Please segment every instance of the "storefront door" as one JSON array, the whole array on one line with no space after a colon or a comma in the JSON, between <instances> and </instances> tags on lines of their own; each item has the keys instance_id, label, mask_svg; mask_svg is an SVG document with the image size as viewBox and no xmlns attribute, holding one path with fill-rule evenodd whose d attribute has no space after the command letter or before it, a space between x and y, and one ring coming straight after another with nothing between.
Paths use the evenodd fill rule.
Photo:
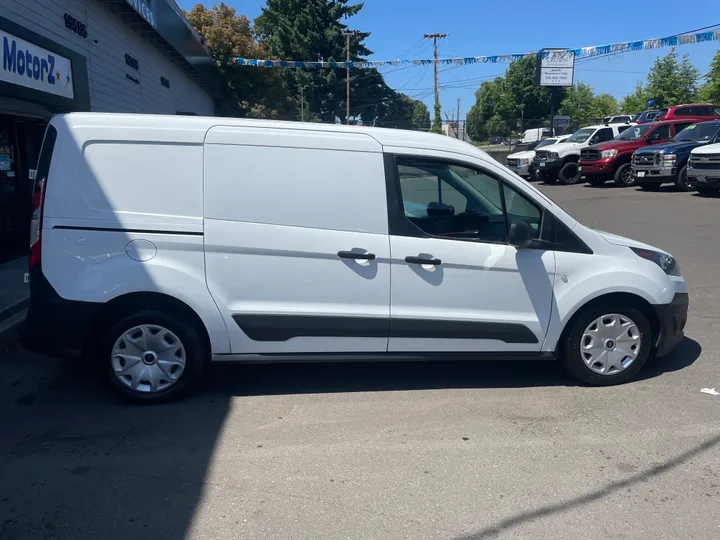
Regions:
<instances>
[{"instance_id":1,"label":"storefront door","mask_svg":"<svg viewBox=\"0 0 720 540\"><path fill-rule=\"evenodd\" d=\"M0 114L0 262L22 254L27 250L32 197L33 177L32 172L36 166L44 132L45 124L39 121L8 116Z\"/></svg>"}]
</instances>

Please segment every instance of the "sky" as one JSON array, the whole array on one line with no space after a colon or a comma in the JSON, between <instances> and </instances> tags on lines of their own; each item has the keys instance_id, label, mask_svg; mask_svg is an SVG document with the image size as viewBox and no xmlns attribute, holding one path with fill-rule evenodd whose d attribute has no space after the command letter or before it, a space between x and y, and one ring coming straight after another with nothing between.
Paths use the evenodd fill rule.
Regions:
<instances>
[{"instance_id":1,"label":"sky","mask_svg":"<svg viewBox=\"0 0 720 540\"><path fill-rule=\"evenodd\" d=\"M366 0L360 13L347 21L348 27L371 33L365 44L373 53L371 60L432 59L432 42L422 39L424 33L445 32L449 37L439 41L439 57L460 57L531 52L547 47L574 48L664 37L720 23L720 11L716 1L706 0L605 0L601 2L579 2L573 0ZM644 82L653 60L670 52L670 48L626 53L618 56L584 60L576 66L575 80L589 84L599 93L609 93L619 100L633 91L638 80ZM466 66L439 66L440 101L445 114L453 119L459 98L461 120L474 102L474 93L482 82L503 74L508 64L477 64ZM432 111L433 66L388 67L380 69L390 87L424 101ZM720 41L679 46L677 52L687 55L703 75L707 73L710 61L720 47ZM224 0L228 4L251 20L260 14L265 2L261 0ZM197 1L177 0L182 9L190 9ZM214 2L203 2L209 6ZM315 60L298 58L293 60Z\"/></svg>"}]
</instances>

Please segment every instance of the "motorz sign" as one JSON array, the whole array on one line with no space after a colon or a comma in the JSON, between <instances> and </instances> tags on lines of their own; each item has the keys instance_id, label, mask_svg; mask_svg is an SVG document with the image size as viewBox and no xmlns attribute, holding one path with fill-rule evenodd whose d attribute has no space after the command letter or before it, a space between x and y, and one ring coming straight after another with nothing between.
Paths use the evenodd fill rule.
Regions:
<instances>
[{"instance_id":1,"label":"motorz sign","mask_svg":"<svg viewBox=\"0 0 720 540\"><path fill-rule=\"evenodd\" d=\"M3 58L0 73L0 80L9 83L74 100L74 84L71 60L5 32L0 31Z\"/></svg>"}]
</instances>

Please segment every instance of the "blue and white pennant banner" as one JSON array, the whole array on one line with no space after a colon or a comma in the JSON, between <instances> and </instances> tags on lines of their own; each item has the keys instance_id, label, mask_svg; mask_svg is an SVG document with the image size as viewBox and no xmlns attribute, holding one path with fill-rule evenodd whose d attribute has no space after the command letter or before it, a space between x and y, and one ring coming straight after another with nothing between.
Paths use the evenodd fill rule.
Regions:
<instances>
[{"instance_id":1,"label":"blue and white pennant banner","mask_svg":"<svg viewBox=\"0 0 720 540\"><path fill-rule=\"evenodd\" d=\"M493 63L507 63L527 57L531 57L537 55L542 56L550 54L574 54L575 58L587 58L596 56L659 48L672 47L709 41L720 41L720 30L676 35L667 37L597 46L586 47L541 53L530 52L526 53L486 56L479 56L438 59L438 64L445 65L463 65ZM379 61L339 62L317 61L313 62L303 61L288 61L261 59L233 58L233 62L239 65L272 68L276 67L302 69L335 68L350 69L373 68L389 66L428 65L434 64L432 59L418 60L401 60Z\"/></svg>"}]
</instances>

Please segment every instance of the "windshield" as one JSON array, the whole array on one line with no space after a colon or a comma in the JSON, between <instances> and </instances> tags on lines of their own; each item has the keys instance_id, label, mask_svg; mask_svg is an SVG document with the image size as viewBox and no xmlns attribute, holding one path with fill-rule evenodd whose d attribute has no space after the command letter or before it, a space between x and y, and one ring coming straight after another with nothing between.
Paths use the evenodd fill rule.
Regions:
<instances>
[{"instance_id":1,"label":"windshield","mask_svg":"<svg viewBox=\"0 0 720 540\"><path fill-rule=\"evenodd\" d=\"M548 139L541 141L535 148L537 149L554 144L555 144L560 141L556 139Z\"/></svg>"},{"instance_id":2,"label":"windshield","mask_svg":"<svg viewBox=\"0 0 720 540\"><path fill-rule=\"evenodd\" d=\"M631 141L635 141L640 139L644 137L654 126L651 124L645 124L631 127L625 130L614 139L616 140Z\"/></svg>"},{"instance_id":3,"label":"windshield","mask_svg":"<svg viewBox=\"0 0 720 540\"><path fill-rule=\"evenodd\" d=\"M596 132L595 128L584 128L575 132L572 136L568 138L565 142L569 142L582 143L589 139L592 134Z\"/></svg>"},{"instance_id":4,"label":"windshield","mask_svg":"<svg viewBox=\"0 0 720 540\"><path fill-rule=\"evenodd\" d=\"M673 140L677 142L684 141L699 141L703 142L711 140L718 132L720 128L720 125L716 123L702 123L698 124L694 124L687 127L675 136Z\"/></svg>"}]
</instances>

